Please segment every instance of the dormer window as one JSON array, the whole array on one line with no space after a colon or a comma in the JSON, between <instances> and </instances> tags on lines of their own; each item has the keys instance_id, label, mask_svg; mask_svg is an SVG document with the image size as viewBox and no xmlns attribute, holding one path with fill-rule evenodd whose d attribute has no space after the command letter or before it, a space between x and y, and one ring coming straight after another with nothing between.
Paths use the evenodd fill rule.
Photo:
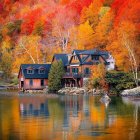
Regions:
<instances>
[{"instance_id":1,"label":"dormer window","mask_svg":"<svg viewBox=\"0 0 140 140\"><path fill-rule=\"evenodd\" d=\"M39 66L38 73L39 74L45 74L45 69L42 65L40 68Z\"/></svg>"},{"instance_id":2,"label":"dormer window","mask_svg":"<svg viewBox=\"0 0 140 140\"><path fill-rule=\"evenodd\" d=\"M39 69L39 74L45 74L45 69Z\"/></svg>"},{"instance_id":3,"label":"dormer window","mask_svg":"<svg viewBox=\"0 0 140 140\"><path fill-rule=\"evenodd\" d=\"M27 69L27 74L34 74L34 70L32 69Z\"/></svg>"}]
</instances>

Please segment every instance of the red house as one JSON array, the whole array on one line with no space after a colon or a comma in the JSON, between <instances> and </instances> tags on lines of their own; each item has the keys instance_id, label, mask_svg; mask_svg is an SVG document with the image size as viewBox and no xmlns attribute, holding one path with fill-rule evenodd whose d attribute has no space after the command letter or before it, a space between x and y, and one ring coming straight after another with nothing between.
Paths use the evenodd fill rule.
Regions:
<instances>
[{"instance_id":1,"label":"red house","mask_svg":"<svg viewBox=\"0 0 140 140\"><path fill-rule=\"evenodd\" d=\"M48 84L48 77L49 71L51 67L51 64L23 64L20 66L19 75L18 73L19 84L19 88L23 90L41 90L45 88Z\"/></svg>"},{"instance_id":2,"label":"red house","mask_svg":"<svg viewBox=\"0 0 140 140\"><path fill-rule=\"evenodd\" d=\"M91 68L93 65L97 65L101 63L105 64L106 62L105 58L102 56L107 54L104 51L102 55L101 53L102 52L95 49L93 50L73 50L71 57L67 66L67 70L66 73L63 78L66 88L67 86L74 87L82 87L83 85L83 81L85 78L89 78L91 73Z\"/></svg>"}]
</instances>

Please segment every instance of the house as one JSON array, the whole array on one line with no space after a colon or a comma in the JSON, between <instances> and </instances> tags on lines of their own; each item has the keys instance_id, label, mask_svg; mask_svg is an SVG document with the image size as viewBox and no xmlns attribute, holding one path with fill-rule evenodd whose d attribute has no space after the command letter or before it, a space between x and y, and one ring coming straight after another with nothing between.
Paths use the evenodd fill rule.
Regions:
<instances>
[{"instance_id":1,"label":"house","mask_svg":"<svg viewBox=\"0 0 140 140\"><path fill-rule=\"evenodd\" d=\"M104 51L100 51L100 50L95 49L93 50L73 50L71 57L67 66L66 73L63 78L66 88L67 86L76 87L82 87L83 85L83 81L88 78L90 77L91 72L91 68L93 65L97 65L101 63L105 64L107 70L113 70L115 67L115 61L112 56L108 52Z\"/></svg>"},{"instance_id":2,"label":"house","mask_svg":"<svg viewBox=\"0 0 140 140\"><path fill-rule=\"evenodd\" d=\"M18 73L19 84L19 88L23 90L41 90L45 88L48 84L48 74L50 70L51 66L51 64L23 64L20 66L19 75Z\"/></svg>"},{"instance_id":3,"label":"house","mask_svg":"<svg viewBox=\"0 0 140 140\"><path fill-rule=\"evenodd\" d=\"M115 68L115 60L110 53L106 51L102 51L97 49L92 49L94 50L72 50L74 51L70 54L56 54L54 55L51 63L61 60L64 66L65 72L66 72L62 79L62 83L64 87L82 87L85 80L89 78L91 74L91 69L93 65L103 64L105 65L107 70L114 70ZM22 64L20 68L19 75L18 74L19 82L19 88L25 90L40 90L46 88L44 87L48 85L48 77L49 71L51 67L51 64Z\"/></svg>"}]
</instances>

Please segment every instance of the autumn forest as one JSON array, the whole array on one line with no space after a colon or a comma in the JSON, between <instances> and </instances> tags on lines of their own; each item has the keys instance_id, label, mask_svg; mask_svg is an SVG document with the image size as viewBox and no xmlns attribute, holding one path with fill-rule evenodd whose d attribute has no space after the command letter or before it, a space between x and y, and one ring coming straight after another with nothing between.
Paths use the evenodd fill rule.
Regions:
<instances>
[{"instance_id":1,"label":"autumn forest","mask_svg":"<svg viewBox=\"0 0 140 140\"><path fill-rule=\"evenodd\" d=\"M111 52L116 61L116 66L118 70L129 71L131 70L131 60L129 52L129 47L132 50L136 60L136 64L139 68L140 62L140 15L139 17L140 9L140 0L0 0L0 66L0 70L4 71L7 75L13 72L17 74L20 64L25 63L43 63L50 62L54 53L68 53L75 49L92 49L97 48Z\"/></svg>"}]
</instances>

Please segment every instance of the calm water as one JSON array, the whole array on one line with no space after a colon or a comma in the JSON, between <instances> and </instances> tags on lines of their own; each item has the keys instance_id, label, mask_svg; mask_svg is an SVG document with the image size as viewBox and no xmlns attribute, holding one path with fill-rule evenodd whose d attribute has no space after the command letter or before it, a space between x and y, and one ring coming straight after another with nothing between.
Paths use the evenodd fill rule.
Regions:
<instances>
[{"instance_id":1,"label":"calm water","mask_svg":"<svg viewBox=\"0 0 140 140\"><path fill-rule=\"evenodd\" d=\"M92 139L101 140L140 140L140 100L133 99L129 100L125 98L112 97L112 100L109 105L105 105L99 101L100 97L86 96L61 96L57 98L52 99L45 97L36 96L32 97L26 96L15 96L11 97L7 96L0 96L0 140L94 140Z\"/></svg>"}]
</instances>

